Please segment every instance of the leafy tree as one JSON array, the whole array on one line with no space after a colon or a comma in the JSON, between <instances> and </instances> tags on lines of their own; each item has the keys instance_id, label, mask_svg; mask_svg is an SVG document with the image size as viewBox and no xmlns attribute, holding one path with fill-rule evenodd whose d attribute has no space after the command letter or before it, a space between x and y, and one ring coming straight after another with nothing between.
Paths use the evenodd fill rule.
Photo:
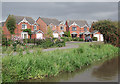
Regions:
<instances>
[{"instance_id":1,"label":"leafy tree","mask_svg":"<svg viewBox=\"0 0 120 84\"><path fill-rule=\"evenodd\" d=\"M31 36L32 34L31 29L24 29L23 32L28 32L29 36L30 34L30 38L31 40Z\"/></svg>"},{"instance_id":2,"label":"leafy tree","mask_svg":"<svg viewBox=\"0 0 120 84\"><path fill-rule=\"evenodd\" d=\"M118 33L118 28L117 23L109 20L102 20L97 22L96 21L93 25L93 27L95 30L99 30L99 32L103 34L105 44L106 43L110 43L114 45L118 46L118 39L120 38L118 38L120 35Z\"/></svg>"},{"instance_id":3,"label":"leafy tree","mask_svg":"<svg viewBox=\"0 0 120 84\"><path fill-rule=\"evenodd\" d=\"M13 15L9 15L8 18L6 25L8 30L9 30L11 34L14 34L14 31L16 27L16 21Z\"/></svg>"},{"instance_id":4,"label":"leafy tree","mask_svg":"<svg viewBox=\"0 0 120 84\"><path fill-rule=\"evenodd\" d=\"M48 26L46 36L48 38L52 37L53 39L53 33L52 29Z\"/></svg>"},{"instance_id":5,"label":"leafy tree","mask_svg":"<svg viewBox=\"0 0 120 84\"><path fill-rule=\"evenodd\" d=\"M70 31L66 32L68 31L64 32L64 35L67 37L71 37Z\"/></svg>"}]
</instances>

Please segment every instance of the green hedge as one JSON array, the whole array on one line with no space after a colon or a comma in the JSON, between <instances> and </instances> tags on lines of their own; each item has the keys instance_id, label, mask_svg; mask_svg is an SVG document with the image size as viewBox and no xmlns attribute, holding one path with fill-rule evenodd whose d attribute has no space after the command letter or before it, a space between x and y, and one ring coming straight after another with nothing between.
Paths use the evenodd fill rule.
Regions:
<instances>
[{"instance_id":1,"label":"green hedge","mask_svg":"<svg viewBox=\"0 0 120 84\"><path fill-rule=\"evenodd\" d=\"M82 41L84 40L78 37L73 38L71 37L61 37L61 40L62 38L65 42L68 41Z\"/></svg>"},{"instance_id":2,"label":"green hedge","mask_svg":"<svg viewBox=\"0 0 120 84\"><path fill-rule=\"evenodd\" d=\"M93 41L97 41L97 37L93 37L92 39Z\"/></svg>"},{"instance_id":3,"label":"green hedge","mask_svg":"<svg viewBox=\"0 0 120 84\"><path fill-rule=\"evenodd\" d=\"M54 47L54 46L58 47L62 47L65 46L65 42L63 41L58 40L60 39L52 39L48 38L44 40L40 39L36 40L36 44L42 48Z\"/></svg>"}]
</instances>

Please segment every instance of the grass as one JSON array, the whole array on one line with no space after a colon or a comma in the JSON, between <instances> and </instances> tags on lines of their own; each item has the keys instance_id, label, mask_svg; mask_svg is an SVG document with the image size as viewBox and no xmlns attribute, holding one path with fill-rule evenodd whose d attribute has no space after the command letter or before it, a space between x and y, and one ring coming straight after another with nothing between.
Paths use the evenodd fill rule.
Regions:
<instances>
[{"instance_id":1,"label":"grass","mask_svg":"<svg viewBox=\"0 0 120 84\"><path fill-rule=\"evenodd\" d=\"M2 69L3 82L13 82L21 80L34 79L42 79L46 77L55 76L59 74L61 72L71 72L77 69L79 69L83 66L90 65L96 61L98 61L102 59L109 58L109 59L117 55L114 54L118 53L118 48L108 44L104 44L88 43L83 44L85 45L81 44L79 48L74 49L58 50L46 52L41 52L43 51L39 50L36 52L32 53L28 53L24 55L10 56L5 56L2 61L3 64Z\"/></svg>"}]
</instances>

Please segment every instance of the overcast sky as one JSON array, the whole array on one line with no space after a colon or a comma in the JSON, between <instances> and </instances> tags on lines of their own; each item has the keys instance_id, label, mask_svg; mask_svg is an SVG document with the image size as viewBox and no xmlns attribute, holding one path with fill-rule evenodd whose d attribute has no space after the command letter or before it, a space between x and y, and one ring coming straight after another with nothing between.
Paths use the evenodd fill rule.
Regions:
<instances>
[{"instance_id":1,"label":"overcast sky","mask_svg":"<svg viewBox=\"0 0 120 84\"><path fill-rule=\"evenodd\" d=\"M84 20L88 21L89 24L93 21L107 19L114 20L118 20L118 3L116 2L3 2L2 5L2 19L3 21L6 20L7 16L10 14L21 16L28 16L33 17L34 21L35 20L39 17L41 17L56 18L60 20L75 19L80 20Z\"/></svg>"}]
</instances>

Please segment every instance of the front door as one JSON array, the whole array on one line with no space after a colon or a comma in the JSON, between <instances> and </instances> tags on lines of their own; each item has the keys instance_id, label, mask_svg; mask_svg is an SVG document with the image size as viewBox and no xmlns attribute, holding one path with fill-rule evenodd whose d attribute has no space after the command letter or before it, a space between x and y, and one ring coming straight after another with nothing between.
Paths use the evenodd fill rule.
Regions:
<instances>
[{"instance_id":1,"label":"front door","mask_svg":"<svg viewBox=\"0 0 120 84\"><path fill-rule=\"evenodd\" d=\"M77 37L77 34L72 34L73 39L75 37Z\"/></svg>"}]
</instances>

